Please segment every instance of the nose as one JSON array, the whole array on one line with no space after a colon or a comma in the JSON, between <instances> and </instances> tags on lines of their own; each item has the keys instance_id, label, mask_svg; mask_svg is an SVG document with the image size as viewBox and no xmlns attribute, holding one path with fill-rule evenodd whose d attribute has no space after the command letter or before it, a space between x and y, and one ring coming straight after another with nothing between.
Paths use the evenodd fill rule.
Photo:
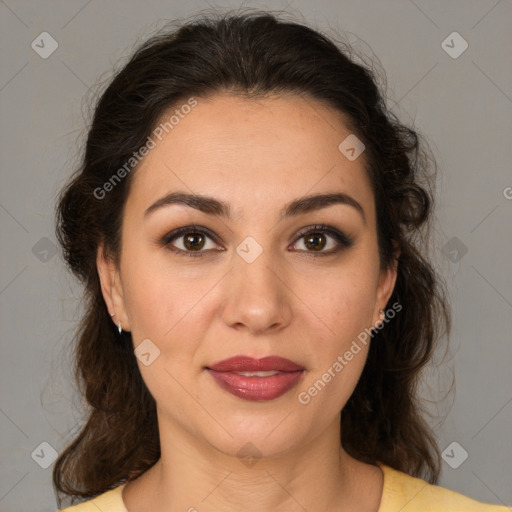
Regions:
<instances>
[{"instance_id":1,"label":"nose","mask_svg":"<svg viewBox=\"0 0 512 512\"><path fill-rule=\"evenodd\" d=\"M291 300L293 296L286 272L271 256L270 251L264 251L253 261L249 263L237 254L234 254L233 267L226 277L225 286L225 299L223 303L222 318L227 325L240 331L245 329L252 335L275 333L281 330L291 323L292 315L292 309Z\"/></svg>"}]
</instances>

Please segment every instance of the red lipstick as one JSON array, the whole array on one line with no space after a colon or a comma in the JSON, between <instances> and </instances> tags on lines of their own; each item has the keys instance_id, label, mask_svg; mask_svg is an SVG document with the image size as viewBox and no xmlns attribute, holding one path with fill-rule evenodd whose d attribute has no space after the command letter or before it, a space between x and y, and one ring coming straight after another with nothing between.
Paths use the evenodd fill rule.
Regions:
<instances>
[{"instance_id":1,"label":"red lipstick","mask_svg":"<svg viewBox=\"0 0 512 512\"><path fill-rule=\"evenodd\" d=\"M236 356L206 367L208 372L214 379L218 385L235 396L248 400L259 401L272 400L284 394L297 384L304 372L304 368L290 360L281 357L271 356L260 359L244 356Z\"/></svg>"}]
</instances>

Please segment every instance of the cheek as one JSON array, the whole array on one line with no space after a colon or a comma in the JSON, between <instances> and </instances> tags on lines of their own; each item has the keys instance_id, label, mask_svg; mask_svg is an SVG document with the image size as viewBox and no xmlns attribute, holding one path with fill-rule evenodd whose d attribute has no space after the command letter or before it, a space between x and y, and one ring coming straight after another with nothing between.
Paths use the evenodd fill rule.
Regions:
<instances>
[{"instance_id":1,"label":"cheek","mask_svg":"<svg viewBox=\"0 0 512 512\"><path fill-rule=\"evenodd\" d=\"M360 333L358 329L352 329L353 336L349 334L349 329L353 327L347 325L347 330L336 336L332 336L321 345L317 345L314 350L314 355L313 359L315 363L311 368L308 376L298 393L297 398L301 404L312 404L315 409L326 411L328 417L337 415L343 408L353 392L364 368L371 340L370 336L358 338Z\"/></svg>"},{"instance_id":2,"label":"cheek","mask_svg":"<svg viewBox=\"0 0 512 512\"><path fill-rule=\"evenodd\" d=\"M331 279L322 286L315 287L316 292L310 293L308 305L312 324L321 325L321 335L315 337L315 343L310 346L310 358L311 364L309 377L299 391L304 393L299 403L316 402L316 407L325 408L336 414L342 409L352 393L363 370L371 340L370 331L375 300L375 285L372 280L373 274L364 272L364 265L361 265L359 272L342 272L337 280Z\"/></svg>"},{"instance_id":3,"label":"cheek","mask_svg":"<svg viewBox=\"0 0 512 512\"><path fill-rule=\"evenodd\" d=\"M129 317L134 349L144 340L149 339L158 349L158 356L147 366L138 360L139 371L149 390L159 404L178 403L185 409L187 402L187 396L180 384L186 382L195 377L196 368L192 363L199 344L201 330L204 326L201 322L200 314L202 305L200 301L205 292L204 283L188 281L162 267L146 265L142 269L134 257L125 268L127 277L124 289L126 309Z\"/></svg>"},{"instance_id":4,"label":"cheek","mask_svg":"<svg viewBox=\"0 0 512 512\"><path fill-rule=\"evenodd\" d=\"M331 337L328 345L336 345L339 349L366 328L371 326L376 297L376 289L372 274L366 274L362 267L359 272L351 273L347 272L341 273L339 278L335 279L331 277L322 284L317 283L313 292L310 287L309 299L306 303L314 315L321 319L326 329L327 335Z\"/></svg>"},{"instance_id":5,"label":"cheek","mask_svg":"<svg viewBox=\"0 0 512 512\"><path fill-rule=\"evenodd\" d=\"M154 253L141 251L137 252L126 250L126 261L123 268L124 272L124 285L123 289L127 313L129 317L132 332L134 339L147 337L162 340L171 337L174 332L179 332L181 326L187 323L190 314L204 295L206 286L203 279L197 279L187 278L187 271L182 266L169 264L170 258L160 257L156 258Z\"/></svg>"},{"instance_id":6,"label":"cheek","mask_svg":"<svg viewBox=\"0 0 512 512\"><path fill-rule=\"evenodd\" d=\"M124 288L126 309L130 322L131 329L134 340L142 338L160 338L160 332L173 326L164 320L168 317L169 313L175 309L175 305L171 301L171 295L166 287L159 278L158 274L154 275L149 268L143 270L129 269L126 274L130 276Z\"/></svg>"}]
</instances>

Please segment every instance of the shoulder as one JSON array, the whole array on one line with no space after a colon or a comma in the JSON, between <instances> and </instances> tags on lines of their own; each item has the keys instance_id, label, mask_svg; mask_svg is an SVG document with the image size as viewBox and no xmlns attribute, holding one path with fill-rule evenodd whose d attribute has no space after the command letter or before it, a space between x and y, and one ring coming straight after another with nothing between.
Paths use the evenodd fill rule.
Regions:
<instances>
[{"instance_id":1,"label":"shoulder","mask_svg":"<svg viewBox=\"0 0 512 512\"><path fill-rule=\"evenodd\" d=\"M383 464L379 463L384 475L383 493L381 503L378 512L421 512L510 512L510 507L482 503L454 491L429 483L422 479L414 477Z\"/></svg>"},{"instance_id":2,"label":"shoulder","mask_svg":"<svg viewBox=\"0 0 512 512\"><path fill-rule=\"evenodd\" d=\"M122 499L122 491L125 484L123 484L96 497L83 503L62 509L57 512L96 512L104 510L110 512L127 512Z\"/></svg>"}]
</instances>

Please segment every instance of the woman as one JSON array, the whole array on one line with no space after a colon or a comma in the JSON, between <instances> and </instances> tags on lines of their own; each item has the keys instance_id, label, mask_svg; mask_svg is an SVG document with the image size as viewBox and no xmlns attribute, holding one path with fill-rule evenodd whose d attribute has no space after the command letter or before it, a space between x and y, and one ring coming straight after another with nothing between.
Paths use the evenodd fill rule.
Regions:
<instances>
[{"instance_id":1,"label":"woman","mask_svg":"<svg viewBox=\"0 0 512 512\"><path fill-rule=\"evenodd\" d=\"M306 26L259 13L208 17L147 41L110 83L97 105L80 171L63 192L58 208L58 236L70 268L84 282L88 304L78 335L76 374L90 408L88 421L77 437L61 454L54 467L54 487L60 494L88 500L65 511L292 511L505 510L435 486L441 463L434 437L421 416L415 386L441 335L450 331L450 314L441 282L422 250L432 209L432 162L421 149L416 132L400 124L387 109L371 73L329 40Z\"/></svg>"}]
</instances>

